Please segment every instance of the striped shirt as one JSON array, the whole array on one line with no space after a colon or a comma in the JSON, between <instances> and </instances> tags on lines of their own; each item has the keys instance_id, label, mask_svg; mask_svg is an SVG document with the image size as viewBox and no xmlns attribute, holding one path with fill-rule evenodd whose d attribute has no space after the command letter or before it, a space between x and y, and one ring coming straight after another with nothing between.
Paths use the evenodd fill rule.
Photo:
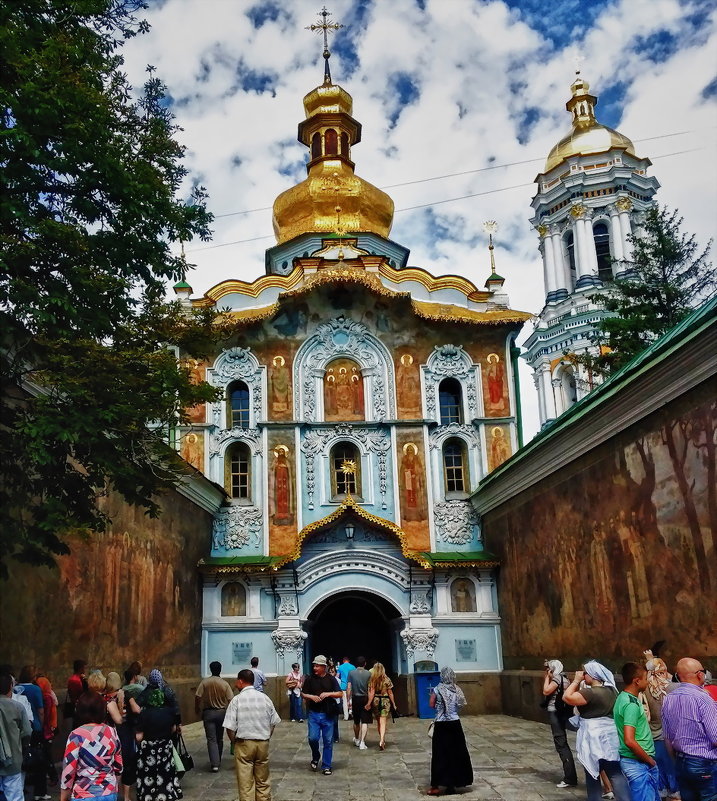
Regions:
<instances>
[{"instance_id":1,"label":"striped shirt","mask_svg":"<svg viewBox=\"0 0 717 801\"><path fill-rule=\"evenodd\" d=\"M690 683L680 683L677 689L667 695L662 706L662 720L665 739L670 742L676 753L708 759L717 759L717 704L703 688Z\"/></svg>"},{"instance_id":2,"label":"striped shirt","mask_svg":"<svg viewBox=\"0 0 717 801\"><path fill-rule=\"evenodd\" d=\"M272 727L279 723L280 719L270 698L264 693L256 690L252 687L244 687L232 700L227 709L223 723L224 728L234 732L237 739L270 740Z\"/></svg>"}]
</instances>

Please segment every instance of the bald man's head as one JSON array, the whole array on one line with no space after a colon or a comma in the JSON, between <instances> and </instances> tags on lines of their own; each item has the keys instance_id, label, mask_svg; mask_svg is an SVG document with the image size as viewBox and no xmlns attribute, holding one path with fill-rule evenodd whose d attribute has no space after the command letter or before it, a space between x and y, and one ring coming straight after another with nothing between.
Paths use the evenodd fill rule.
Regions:
<instances>
[{"instance_id":1,"label":"bald man's head","mask_svg":"<svg viewBox=\"0 0 717 801\"><path fill-rule=\"evenodd\" d=\"M677 664L676 671L681 682L690 683L702 686L705 680L705 671L700 662L692 658L681 658Z\"/></svg>"}]
</instances>

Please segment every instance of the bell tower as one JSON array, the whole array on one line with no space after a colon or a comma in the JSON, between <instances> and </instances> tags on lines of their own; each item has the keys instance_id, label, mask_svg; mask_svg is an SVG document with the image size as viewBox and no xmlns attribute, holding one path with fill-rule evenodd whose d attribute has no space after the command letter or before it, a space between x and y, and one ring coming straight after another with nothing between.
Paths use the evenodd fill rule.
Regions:
<instances>
[{"instance_id":1,"label":"bell tower","mask_svg":"<svg viewBox=\"0 0 717 801\"><path fill-rule=\"evenodd\" d=\"M646 174L651 160L636 155L632 141L619 132L599 123L595 115L597 99L578 70L566 108L572 115L572 129L550 150L544 170L535 179L538 189L532 201L534 212L531 222L538 234L545 290L545 302L535 329L526 342L524 357L533 369L536 388L538 392L541 426L554 419L593 388L596 379L569 357L596 349L593 337L605 312L587 298L600 293L615 278L629 274L631 257L631 235L638 237L644 213L653 203L659 182Z\"/></svg>"}]
</instances>

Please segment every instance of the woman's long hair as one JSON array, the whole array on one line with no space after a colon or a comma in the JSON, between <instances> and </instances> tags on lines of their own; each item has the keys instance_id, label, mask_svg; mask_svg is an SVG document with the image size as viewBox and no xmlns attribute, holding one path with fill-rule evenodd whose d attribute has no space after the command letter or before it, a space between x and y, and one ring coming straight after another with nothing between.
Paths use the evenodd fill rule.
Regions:
<instances>
[{"instance_id":1,"label":"woman's long hair","mask_svg":"<svg viewBox=\"0 0 717 801\"><path fill-rule=\"evenodd\" d=\"M374 688L374 691L378 692L382 690L387 680L387 675L385 671L385 668L382 663L378 662L373 665L369 686Z\"/></svg>"}]
</instances>

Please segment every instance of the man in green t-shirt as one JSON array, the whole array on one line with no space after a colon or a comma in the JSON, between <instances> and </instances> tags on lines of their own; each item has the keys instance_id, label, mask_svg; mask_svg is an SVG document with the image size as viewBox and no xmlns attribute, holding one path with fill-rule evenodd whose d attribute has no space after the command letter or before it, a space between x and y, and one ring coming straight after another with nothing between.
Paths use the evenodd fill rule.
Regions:
<instances>
[{"instance_id":1,"label":"man in green t-shirt","mask_svg":"<svg viewBox=\"0 0 717 801\"><path fill-rule=\"evenodd\" d=\"M634 662L627 662L621 670L625 688L618 696L612 709L620 744L619 748L621 769L628 781L633 801L660 801L659 788L659 771L656 765L654 743L648 721L641 702L638 698L639 693L644 692L647 687L647 672L643 666Z\"/></svg>"}]
</instances>

